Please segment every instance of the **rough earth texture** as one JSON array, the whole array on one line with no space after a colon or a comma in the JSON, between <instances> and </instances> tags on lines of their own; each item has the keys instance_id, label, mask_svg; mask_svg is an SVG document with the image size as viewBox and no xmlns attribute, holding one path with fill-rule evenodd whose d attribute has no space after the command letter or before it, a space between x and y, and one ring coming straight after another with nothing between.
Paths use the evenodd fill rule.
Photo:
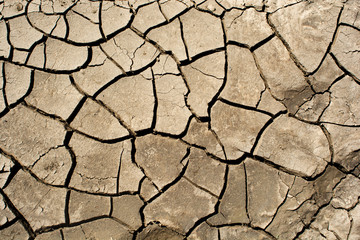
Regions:
<instances>
[{"instance_id":1,"label":"rough earth texture","mask_svg":"<svg viewBox=\"0 0 360 240\"><path fill-rule=\"evenodd\" d=\"M173 239L210 240L257 239L360 239L360 2L356 0L117 0L0 0L0 240L56 240Z\"/></svg>"}]
</instances>

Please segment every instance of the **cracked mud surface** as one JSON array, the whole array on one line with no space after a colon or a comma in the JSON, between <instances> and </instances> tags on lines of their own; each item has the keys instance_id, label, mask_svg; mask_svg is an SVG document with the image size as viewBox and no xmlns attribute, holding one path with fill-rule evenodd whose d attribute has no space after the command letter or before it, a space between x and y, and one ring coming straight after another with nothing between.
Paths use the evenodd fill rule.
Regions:
<instances>
[{"instance_id":1,"label":"cracked mud surface","mask_svg":"<svg viewBox=\"0 0 360 240\"><path fill-rule=\"evenodd\" d=\"M131 0L127 1L65 0L0 0L0 239L72 240L85 239L288 239L360 239L360 5L358 0L303 1L299 0Z\"/></svg>"}]
</instances>

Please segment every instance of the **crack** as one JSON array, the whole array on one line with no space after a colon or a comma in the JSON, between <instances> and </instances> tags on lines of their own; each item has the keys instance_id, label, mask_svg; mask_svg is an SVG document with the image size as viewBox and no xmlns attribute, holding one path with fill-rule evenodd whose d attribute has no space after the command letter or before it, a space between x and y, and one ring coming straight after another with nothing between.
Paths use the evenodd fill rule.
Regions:
<instances>
[{"instance_id":1,"label":"crack","mask_svg":"<svg viewBox=\"0 0 360 240\"><path fill-rule=\"evenodd\" d=\"M30 224L21 213L15 206L11 201L7 195L5 193L1 187L0 190L0 196L1 194L5 202L9 208L20 222L30 236L29 240L33 240L34 239L36 235Z\"/></svg>"},{"instance_id":2,"label":"crack","mask_svg":"<svg viewBox=\"0 0 360 240\"><path fill-rule=\"evenodd\" d=\"M291 190L294 185L295 181L295 177L294 176L293 181L290 187L288 187L288 189L286 193L285 197L282 202L278 206L271 220L266 226L264 229L266 230L273 222L275 219L278 213L281 208L286 202L288 198L290 190ZM283 183L283 184L287 185L286 184L281 180ZM279 173L278 174L279 176Z\"/></svg>"},{"instance_id":3,"label":"crack","mask_svg":"<svg viewBox=\"0 0 360 240\"><path fill-rule=\"evenodd\" d=\"M281 41L287 50L290 56L290 57L295 64L301 71L304 75L305 76L309 75L308 74L305 67L304 67L293 53L290 46L281 35L278 30L277 30L275 25L271 22L270 18L270 14L268 12L266 15L267 22L268 24L271 28L275 34Z\"/></svg>"},{"instance_id":4,"label":"crack","mask_svg":"<svg viewBox=\"0 0 360 240\"><path fill-rule=\"evenodd\" d=\"M218 100L224 103L234 107L240 108L257 112L270 116L272 118L276 117L275 116L275 115L271 113L264 110L258 109L255 107L245 105L234 102L232 102L221 97L219 97Z\"/></svg>"},{"instance_id":5,"label":"crack","mask_svg":"<svg viewBox=\"0 0 360 240\"><path fill-rule=\"evenodd\" d=\"M221 191L217 201L214 208L214 212L197 220L195 223L188 231L185 235L185 238L189 237L192 232L201 224L204 222L206 222L207 219L215 215L220 212L219 209L221 201L224 195L228 184L229 166L227 165L226 164L224 178L224 183Z\"/></svg>"},{"instance_id":6,"label":"crack","mask_svg":"<svg viewBox=\"0 0 360 240\"><path fill-rule=\"evenodd\" d=\"M206 73L195 67L191 65L190 66L191 68L197 71L206 76L208 76L214 78L218 80L223 80L223 78L220 78L210 74Z\"/></svg>"},{"instance_id":7,"label":"crack","mask_svg":"<svg viewBox=\"0 0 360 240\"><path fill-rule=\"evenodd\" d=\"M315 74L320 68L325 60L325 59L330 52L333 45L336 39L337 33L338 35L338 31L340 24L340 22L343 10L344 10L344 4L340 9L339 13L337 18L336 27L331 40L326 50L324 55L319 64L315 70L307 74L306 75L306 76Z\"/></svg>"},{"instance_id":8,"label":"crack","mask_svg":"<svg viewBox=\"0 0 360 240\"><path fill-rule=\"evenodd\" d=\"M124 150L123 148L120 155L120 158L119 162L117 175L116 182L116 192L118 195L119 191L120 175L121 171L122 157ZM110 215L111 217L111 214Z\"/></svg>"},{"instance_id":9,"label":"crack","mask_svg":"<svg viewBox=\"0 0 360 240\"><path fill-rule=\"evenodd\" d=\"M248 187L248 180L246 168L246 164L244 162L243 166L245 181L245 208L246 214L250 224L251 226L251 218L249 212L249 203L250 201Z\"/></svg>"},{"instance_id":10,"label":"crack","mask_svg":"<svg viewBox=\"0 0 360 240\"><path fill-rule=\"evenodd\" d=\"M330 55L333 59L336 64L344 73L352 78L358 83L360 83L360 79L358 78L344 67L339 61L334 54L334 53L331 52L329 53Z\"/></svg>"},{"instance_id":11,"label":"crack","mask_svg":"<svg viewBox=\"0 0 360 240\"><path fill-rule=\"evenodd\" d=\"M178 17L178 18L180 25L181 38L185 49L186 55L188 60L190 61L192 60L190 56L189 55L188 47L185 39L184 30L183 24L180 17Z\"/></svg>"},{"instance_id":12,"label":"crack","mask_svg":"<svg viewBox=\"0 0 360 240\"><path fill-rule=\"evenodd\" d=\"M50 152L50 151L55 150L61 147L64 147L64 145L58 145L50 148L45 152L40 155L33 163L33 165L32 163L29 167L29 169L35 168L34 167L37 163L37 162L41 160L41 158L42 158Z\"/></svg>"},{"instance_id":13,"label":"crack","mask_svg":"<svg viewBox=\"0 0 360 240\"><path fill-rule=\"evenodd\" d=\"M320 126L320 127L324 134L328 142L329 149L330 155L330 163L333 163L334 161L334 156L335 154L333 144L332 138L330 133L327 129L322 123Z\"/></svg>"},{"instance_id":14,"label":"crack","mask_svg":"<svg viewBox=\"0 0 360 240\"><path fill-rule=\"evenodd\" d=\"M218 196L209 190L203 187L202 187L189 179L188 177L184 176L182 177L189 182L191 184L197 188L203 191L216 198L218 198Z\"/></svg>"}]
</instances>

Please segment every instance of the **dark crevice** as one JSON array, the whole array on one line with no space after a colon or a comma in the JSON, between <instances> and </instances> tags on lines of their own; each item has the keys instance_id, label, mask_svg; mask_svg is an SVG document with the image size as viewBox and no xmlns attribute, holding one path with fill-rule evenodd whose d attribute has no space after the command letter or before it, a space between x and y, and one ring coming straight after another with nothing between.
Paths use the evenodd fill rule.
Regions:
<instances>
[{"instance_id":1,"label":"dark crevice","mask_svg":"<svg viewBox=\"0 0 360 240\"><path fill-rule=\"evenodd\" d=\"M321 124L320 127L324 134L327 139L329 147L330 157L330 163L333 163L334 161L334 150L332 138L330 133L325 126Z\"/></svg>"},{"instance_id":2,"label":"dark crevice","mask_svg":"<svg viewBox=\"0 0 360 240\"><path fill-rule=\"evenodd\" d=\"M6 188L10 183L11 181L15 176L18 172L20 169L21 171L21 167L18 163L14 163L14 166L10 169L10 173L7 178L5 183L2 188L5 189L6 189Z\"/></svg>"},{"instance_id":3,"label":"dark crevice","mask_svg":"<svg viewBox=\"0 0 360 240\"><path fill-rule=\"evenodd\" d=\"M277 215L281 208L286 202L289 196L289 193L293 186L295 182L295 178L294 178L291 186L289 187L288 187L287 191L283 200L278 206L271 220L266 226L264 229L265 230L267 230L268 227L271 226L271 225L277 216Z\"/></svg>"},{"instance_id":4,"label":"dark crevice","mask_svg":"<svg viewBox=\"0 0 360 240\"><path fill-rule=\"evenodd\" d=\"M64 210L65 220L65 224L67 225L71 224L70 223L69 208L70 204L71 190L67 190L66 196L65 199L65 206Z\"/></svg>"},{"instance_id":5,"label":"dark crevice","mask_svg":"<svg viewBox=\"0 0 360 240\"><path fill-rule=\"evenodd\" d=\"M263 134L268 127L273 123L275 119L282 115L286 114L287 113L286 109L285 111L281 111L274 115L273 116L272 118L268 120L258 133L256 137L255 141L250 151L250 154L253 155L256 148Z\"/></svg>"},{"instance_id":6,"label":"dark crevice","mask_svg":"<svg viewBox=\"0 0 360 240\"><path fill-rule=\"evenodd\" d=\"M114 206L113 201L113 197L111 197L109 198L110 202L109 217L112 217Z\"/></svg>"},{"instance_id":7,"label":"dark crevice","mask_svg":"<svg viewBox=\"0 0 360 240\"><path fill-rule=\"evenodd\" d=\"M250 47L250 51L253 52L264 45L270 41L276 36L274 32L273 34L272 34L266 38L255 44L254 46Z\"/></svg>"},{"instance_id":8,"label":"dark crevice","mask_svg":"<svg viewBox=\"0 0 360 240\"><path fill-rule=\"evenodd\" d=\"M78 222L74 222L69 224L64 223L51 226L41 228L35 231L36 235L40 234L54 231L60 229L64 228L73 227L79 226L83 224L93 222L97 220L105 219L109 219L109 216L105 215L100 215L102 216L98 216L94 217L84 220Z\"/></svg>"},{"instance_id":9,"label":"dark crevice","mask_svg":"<svg viewBox=\"0 0 360 240\"><path fill-rule=\"evenodd\" d=\"M301 70L304 75L308 75L308 73L305 69L305 67L304 67L293 53L290 46L281 35L278 30L277 30L275 25L271 22L270 18L270 14L268 12L266 15L267 22L268 24L275 33L275 34L281 41L287 50L290 56L290 57L297 67Z\"/></svg>"},{"instance_id":10,"label":"dark crevice","mask_svg":"<svg viewBox=\"0 0 360 240\"><path fill-rule=\"evenodd\" d=\"M34 231L29 223L22 214L15 206L8 197L5 193L1 187L0 189L0 193L2 196L6 204L16 217L21 223L29 235L30 237L30 239L34 239L36 235Z\"/></svg>"},{"instance_id":11,"label":"dark crevice","mask_svg":"<svg viewBox=\"0 0 360 240\"><path fill-rule=\"evenodd\" d=\"M247 217L251 225L251 218L249 212L249 203L250 199L249 196L248 183L248 179L246 167L246 165L244 162L243 167L244 174L245 186L245 209Z\"/></svg>"},{"instance_id":12,"label":"dark crevice","mask_svg":"<svg viewBox=\"0 0 360 240\"><path fill-rule=\"evenodd\" d=\"M338 67L347 75L351 77L357 81L359 84L360 80L359 78L358 78L344 67L338 60L334 54L334 53L331 52L329 53L330 55L333 59Z\"/></svg>"},{"instance_id":13,"label":"dark crevice","mask_svg":"<svg viewBox=\"0 0 360 240\"><path fill-rule=\"evenodd\" d=\"M185 38L184 33L183 24L179 16L178 18L180 25L181 38L184 46L186 55L187 57L187 61L191 61L192 60L190 56L189 57L189 53Z\"/></svg>"},{"instance_id":14,"label":"dark crevice","mask_svg":"<svg viewBox=\"0 0 360 240\"><path fill-rule=\"evenodd\" d=\"M306 74L306 76L312 75L316 73L320 68L325 60L328 54L329 54L334 43L336 38L336 36L338 33L339 26L342 13L344 9L344 7L343 5L340 9L337 19L336 27L331 40L325 52L325 53L316 69L315 70L311 72Z\"/></svg>"},{"instance_id":15,"label":"dark crevice","mask_svg":"<svg viewBox=\"0 0 360 240\"><path fill-rule=\"evenodd\" d=\"M59 233L60 231L61 240L65 240L65 237L62 229L60 229Z\"/></svg>"},{"instance_id":16,"label":"dark crevice","mask_svg":"<svg viewBox=\"0 0 360 240\"><path fill-rule=\"evenodd\" d=\"M275 115L271 113L264 110L258 109L254 107L241 104L227 100L221 97L219 97L218 100L222 102L231 106L248 110L254 111L270 116L272 118L276 117L275 116Z\"/></svg>"},{"instance_id":17,"label":"dark crevice","mask_svg":"<svg viewBox=\"0 0 360 240\"><path fill-rule=\"evenodd\" d=\"M228 183L229 166L227 165L226 165L224 177L224 183L218 199L214 207L214 212L197 220L195 223L189 230L186 234L186 238L189 237L192 232L201 224L211 217L219 213L219 209L221 201L225 193Z\"/></svg>"},{"instance_id":18,"label":"dark crevice","mask_svg":"<svg viewBox=\"0 0 360 240\"><path fill-rule=\"evenodd\" d=\"M30 77L29 88L28 88L26 93L14 103L8 105L10 106L7 106L11 109L16 107L19 104L23 102L26 97L30 94L33 88L34 84L34 70L32 70L31 73ZM5 91L6 93L6 88Z\"/></svg>"},{"instance_id":19,"label":"dark crevice","mask_svg":"<svg viewBox=\"0 0 360 240\"><path fill-rule=\"evenodd\" d=\"M149 204L155 200L163 194L169 189L180 181L184 176L189 162L186 162L186 163L182 169L177 177L171 182L166 185L162 188L161 187L160 192L155 195L148 200L147 203Z\"/></svg>"},{"instance_id":20,"label":"dark crevice","mask_svg":"<svg viewBox=\"0 0 360 240\"><path fill-rule=\"evenodd\" d=\"M208 115L210 119L208 128L211 129L211 112L212 108L215 104L224 88L227 82L228 74L228 51L226 46L227 38L225 29L225 25L223 20L222 18L221 23L223 32L224 44L225 48L224 49L225 56L224 73L224 77L223 82L218 91L211 100L208 104L208 110L207 108ZM212 131L216 137L216 138L220 144L221 142L217 135L214 131ZM220 145L222 146L225 157L226 159L226 154L224 146L221 143Z\"/></svg>"},{"instance_id":21,"label":"dark crevice","mask_svg":"<svg viewBox=\"0 0 360 240\"><path fill-rule=\"evenodd\" d=\"M122 158L124 150L123 148L120 154L120 158L118 168L117 174L116 185L116 191L117 195L119 193L120 179L121 168L122 162ZM111 214L110 215L111 217Z\"/></svg>"},{"instance_id":22,"label":"dark crevice","mask_svg":"<svg viewBox=\"0 0 360 240\"><path fill-rule=\"evenodd\" d=\"M221 47L213 49L205 51L204 51L198 54L191 57L191 60L186 60L180 61L180 65L183 66L188 65L194 62L199 59L209 55L223 51L227 48L225 47Z\"/></svg>"},{"instance_id":23,"label":"dark crevice","mask_svg":"<svg viewBox=\"0 0 360 240\"><path fill-rule=\"evenodd\" d=\"M16 216L15 218L9 221L2 225L0 225L0 231L1 231L9 227L10 227L15 224L18 220L18 219Z\"/></svg>"},{"instance_id":24,"label":"dark crevice","mask_svg":"<svg viewBox=\"0 0 360 240\"><path fill-rule=\"evenodd\" d=\"M154 106L153 113L153 117L151 125L151 127L149 128L153 129L155 128L157 119L158 100L156 88L156 83L154 73L152 69L151 68L152 78L152 87L154 99Z\"/></svg>"}]
</instances>

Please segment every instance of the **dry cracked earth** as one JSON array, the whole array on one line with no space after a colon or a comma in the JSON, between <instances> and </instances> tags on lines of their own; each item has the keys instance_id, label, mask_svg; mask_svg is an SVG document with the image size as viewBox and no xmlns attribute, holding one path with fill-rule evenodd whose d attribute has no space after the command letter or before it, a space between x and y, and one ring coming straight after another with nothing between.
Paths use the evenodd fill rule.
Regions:
<instances>
[{"instance_id":1,"label":"dry cracked earth","mask_svg":"<svg viewBox=\"0 0 360 240\"><path fill-rule=\"evenodd\" d=\"M128 1L66 0L2 0L0 8L0 239L72 240L157 239L230 239L360 239L360 4L358 0L296 0L132 0Z\"/></svg>"}]
</instances>

